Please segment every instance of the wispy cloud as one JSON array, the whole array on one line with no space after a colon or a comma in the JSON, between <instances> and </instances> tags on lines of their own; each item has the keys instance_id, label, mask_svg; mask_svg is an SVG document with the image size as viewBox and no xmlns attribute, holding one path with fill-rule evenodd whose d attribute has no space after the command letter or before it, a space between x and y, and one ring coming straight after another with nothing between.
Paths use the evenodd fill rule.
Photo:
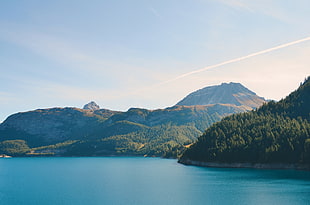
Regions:
<instances>
[{"instance_id":1,"label":"wispy cloud","mask_svg":"<svg viewBox=\"0 0 310 205\"><path fill-rule=\"evenodd\" d=\"M155 14L153 15L159 18L159 19L163 19L163 17L155 8L151 7L148 9L150 10L152 14Z\"/></svg>"},{"instance_id":2,"label":"wispy cloud","mask_svg":"<svg viewBox=\"0 0 310 205\"><path fill-rule=\"evenodd\" d=\"M303 8L308 8L310 5L309 1L305 0L301 0L297 2L289 1L281 1L259 0L250 0L252 1L244 0L214 0L219 2L232 8L246 11L271 17L282 22L293 25L296 24L301 24L301 23L306 25L304 20L306 16L303 16L302 13L306 13L306 11L301 11L297 13L294 6L297 5L299 9L305 7Z\"/></svg>"},{"instance_id":3,"label":"wispy cloud","mask_svg":"<svg viewBox=\"0 0 310 205\"><path fill-rule=\"evenodd\" d=\"M277 46L267 49L257 52L244 56L226 61L200 69L185 73L176 77L160 83L158 85L166 84L167 83L178 80L179 79L184 78L188 76L206 71L210 69L211 69L223 66L229 64L241 61L250 58L264 54L277 50L291 46L308 41L310 41L310 36L308 37L294 41Z\"/></svg>"},{"instance_id":4,"label":"wispy cloud","mask_svg":"<svg viewBox=\"0 0 310 205\"><path fill-rule=\"evenodd\" d=\"M87 49L77 42L72 41L69 39L65 39L54 36L48 33L40 32L34 29L28 30L22 26L0 22L2 26L0 33L0 39L1 39L25 48L32 52L58 63L63 65L62 68L71 72L80 73L89 78L93 77L93 81L90 84L94 82L114 82L114 87L122 86L125 88L134 86L139 81L144 82L144 80L150 82L157 80L159 76L155 70L148 69L144 66L137 65L136 60L131 60L130 57L126 56L126 60L121 60L114 56L113 58L105 57L105 54L100 52L100 49L94 45L90 45ZM145 77L141 80L141 76ZM117 57L122 58L122 55ZM101 52L107 52L106 50Z\"/></svg>"},{"instance_id":5,"label":"wispy cloud","mask_svg":"<svg viewBox=\"0 0 310 205\"><path fill-rule=\"evenodd\" d=\"M220 2L221 2L221 3L237 9L240 9L245 10L250 12L254 12L254 9L251 8L250 5L249 5L242 1L238 0L215 0Z\"/></svg>"},{"instance_id":6,"label":"wispy cloud","mask_svg":"<svg viewBox=\"0 0 310 205\"><path fill-rule=\"evenodd\" d=\"M87 69L98 69L98 67L106 65L104 61L96 58L86 53L81 51L81 49L77 48L73 45L70 45L67 40L58 38L54 36L39 32L32 31L30 32L25 29L19 28L18 29L16 24L12 29L12 26L9 28L2 27L2 31L0 33L2 38L8 41L27 48L33 52L37 53L39 55L47 57L62 63L69 63L77 65L83 63L87 63L91 66Z\"/></svg>"}]
</instances>

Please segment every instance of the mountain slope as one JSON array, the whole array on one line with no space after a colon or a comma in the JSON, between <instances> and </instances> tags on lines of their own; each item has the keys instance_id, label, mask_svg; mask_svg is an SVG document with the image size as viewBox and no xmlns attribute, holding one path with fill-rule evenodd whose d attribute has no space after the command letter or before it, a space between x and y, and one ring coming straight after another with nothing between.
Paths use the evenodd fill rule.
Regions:
<instances>
[{"instance_id":1,"label":"mountain slope","mask_svg":"<svg viewBox=\"0 0 310 205\"><path fill-rule=\"evenodd\" d=\"M242 105L247 106L251 108L255 108L261 106L265 102L264 98L259 97L253 92L248 89L239 83L223 83L219 85L207 87L191 93L182 100L176 104L179 105L188 105L186 106L195 105L199 105L218 104L216 103L225 104L233 104L238 106Z\"/></svg>"},{"instance_id":2,"label":"mountain slope","mask_svg":"<svg viewBox=\"0 0 310 205\"><path fill-rule=\"evenodd\" d=\"M33 146L38 145L43 145L61 142L68 140L77 139L89 134L93 130L97 129L101 126L103 121L118 112L103 109L94 111L75 108L52 108L50 109L42 109L21 113L14 114L8 117L0 126L0 133L1 139L17 139L15 138L26 140ZM32 137L35 140L31 140Z\"/></svg>"},{"instance_id":3,"label":"mountain slope","mask_svg":"<svg viewBox=\"0 0 310 205\"><path fill-rule=\"evenodd\" d=\"M216 123L206 130L206 131L198 140L198 141L185 151L179 161L185 164L197 164L220 163L215 166L221 166L221 163L261 163L294 164L303 165L310 168L310 125L309 121L310 89L310 78L308 78L299 88L284 99L277 103L271 102L263 106L256 111L252 111L247 113L237 114L227 117Z\"/></svg>"},{"instance_id":4,"label":"mountain slope","mask_svg":"<svg viewBox=\"0 0 310 205\"><path fill-rule=\"evenodd\" d=\"M221 104L221 102L215 102L215 104L203 105L190 105L192 106L178 105L164 109L150 110L138 108L132 108L125 112L121 112L102 109L93 101L84 106L85 109L71 108L59 108L43 109L10 115L0 126L0 142L5 141L5 147L10 147L10 142L12 147L22 147L29 146L28 150L23 148L23 152L16 152L20 154L24 153L32 155L45 154L68 156L127 155L135 155L176 156L184 149L184 145L190 144L200 136L207 127L225 117L234 113L239 113L253 109L247 105L239 104ZM231 84L227 89L235 85Z\"/></svg>"},{"instance_id":5,"label":"mountain slope","mask_svg":"<svg viewBox=\"0 0 310 205\"><path fill-rule=\"evenodd\" d=\"M310 121L310 94L309 77L298 89L297 91L291 93L290 95L276 103L275 102L271 102L267 105L263 106L259 109L259 112L264 113L271 112L269 113L284 115L293 118L301 117Z\"/></svg>"},{"instance_id":6,"label":"mountain slope","mask_svg":"<svg viewBox=\"0 0 310 205\"><path fill-rule=\"evenodd\" d=\"M206 106L175 106L170 108L155 110L150 110L135 108L130 109L126 112L119 113L114 115L105 122L101 130L97 132L94 140L87 140L74 145L68 151L69 155L84 155L95 154L116 155L120 154L157 156L166 156L175 157L184 149L183 145L192 143L197 137L201 135L203 131L213 123L220 120L224 116L230 115L231 113L247 111L242 106L212 105ZM219 108L222 112L216 112ZM82 149L84 153L80 153Z\"/></svg>"}]
</instances>

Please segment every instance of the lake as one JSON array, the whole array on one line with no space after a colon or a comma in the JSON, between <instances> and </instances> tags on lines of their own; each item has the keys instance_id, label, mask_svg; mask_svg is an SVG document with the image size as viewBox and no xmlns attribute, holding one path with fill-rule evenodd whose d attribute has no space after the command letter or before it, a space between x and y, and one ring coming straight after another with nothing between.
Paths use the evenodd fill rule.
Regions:
<instances>
[{"instance_id":1,"label":"lake","mask_svg":"<svg viewBox=\"0 0 310 205\"><path fill-rule=\"evenodd\" d=\"M155 158L125 157L87 157L83 158L22 158L0 159L0 205L48 205L65 204L80 205L123 204L127 205L134 204L155 204L159 205L170 204L222 204L236 205L275 204L310 204L310 172L291 170L266 170L244 169L212 168L179 165L176 160Z\"/></svg>"}]
</instances>

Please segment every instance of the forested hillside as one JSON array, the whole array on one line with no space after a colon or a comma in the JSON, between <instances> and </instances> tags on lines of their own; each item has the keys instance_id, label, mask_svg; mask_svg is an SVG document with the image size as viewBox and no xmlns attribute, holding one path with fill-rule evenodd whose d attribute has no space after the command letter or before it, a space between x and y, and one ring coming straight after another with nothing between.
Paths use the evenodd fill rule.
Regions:
<instances>
[{"instance_id":1,"label":"forested hillside","mask_svg":"<svg viewBox=\"0 0 310 205\"><path fill-rule=\"evenodd\" d=\"M191 143L199 137L207 127L213 123L230 114L237 112L243 112L247 110L243 107L230 105L208 105L206 106L175 106L170 108L155 110L149 110L137 108L130 109L126 112L120 112L105 110L86 110L74 108L58 108L39 110L24 113L20 113L10 116L0 127L0 133L2 144L0 144L0 149L1 153L8 154L15 156L24 154L28 156L36 156L42 154L46 155L75 156L129 155L138 155L159 156L176 157L184 148L183 146ZM20 145L23 145L23 149L20 149ZM29 148L25 150L25 146ZM10 147L9 151L6 149Z\"/></svg>"},{"instance_id":2,"label":"forested hillside","mask_svg":"<svg viewBox=\"0 0 310 205\"><path fill-rule=\"evenodd\" d=\"M197 142L187 149L180 159L181 163L191 164L191 161L236 163L237 162L262 163L283 163L306 164L310 165L310 99L310 79L309 76L299 88L284 99L278 102L269 102L257 110L245 113L237 114L227 117L216 123L206 130L206 132L199 138Z\"/></svg>"}]
</instances>

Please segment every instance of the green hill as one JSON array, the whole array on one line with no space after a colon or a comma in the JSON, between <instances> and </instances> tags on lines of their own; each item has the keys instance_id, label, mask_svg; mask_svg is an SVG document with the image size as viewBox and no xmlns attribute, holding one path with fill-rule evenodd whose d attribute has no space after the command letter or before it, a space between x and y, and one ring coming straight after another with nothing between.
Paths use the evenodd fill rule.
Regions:
<instances>
[{"instance_id":1,"label":"green hill","mask_svg":"<svg viewBox=\"0 0 310 205\"><path fill-rule=\"evenodd\" d=\"M258 109L250 112L232 115L223 119L219 122L214 124L209 128L205 132L198 140L197 142L187 149L178 162L186 164L199 164L208 166L208 163L219 163L215 166L221 166L221 163L241 163L290 164L304 165L309 168L310 162L310 79L309 76L299 88L284 99L278 102L269 102Z\"/></svg>"},{"instance_id":2,"label":"green hill","mask_svg":"<svg viewBox=\"0 0 310 205\"><path fill-rule=\"evenodd\" d=\"M0 145L0 154L9 154L15 156L36 156L41 155L64 156L90 156L127 155L177 157L184 150L186 145L193 143L210 125L226 116L236 113L244 112L253 109L247 105L239 104L223 104L193 105L189 106L183 105L178 105L164 109L150 110L139 108L132 108L125 112L113 111L105 109L101 109L94 101L84 106L85 109L71 108L62 108L40 109L32 111L14 114L8 117L0 126L0 142L6 142ZM241 90L231 88L229 92L236 91L238 95L242 95ZM236 86L235 84L225 85L227 88ZM216 93L213 95L221 95ZM9 151L7 147L11 147Z\"/></svg>"}]
</instances>

